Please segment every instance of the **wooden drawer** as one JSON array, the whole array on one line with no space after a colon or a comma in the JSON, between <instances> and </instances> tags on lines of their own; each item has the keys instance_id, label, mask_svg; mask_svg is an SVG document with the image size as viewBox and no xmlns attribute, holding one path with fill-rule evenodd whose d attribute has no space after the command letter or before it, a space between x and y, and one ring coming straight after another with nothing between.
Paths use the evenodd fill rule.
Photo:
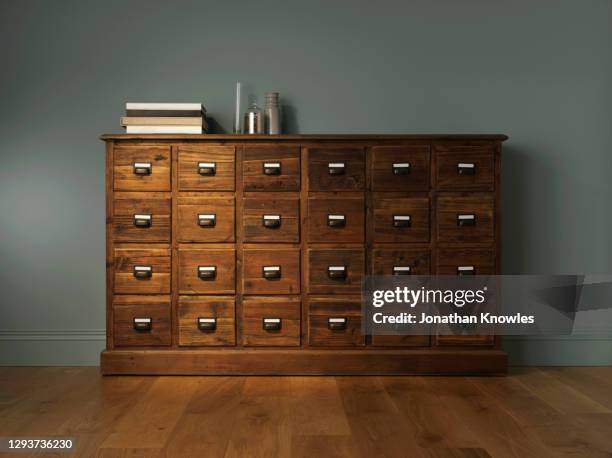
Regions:
<instances>
[{"instance_id":1,"label":"wooden drawer","mask_svg":"<svg viewBox=\"0 0 612 458\"><path fill-rule=\"evenodd\" d=\"M118 294L170 294L171 270L170 249L114 249L114 292Z\"/></svg>"},{"instance_id":2,"label":"wooden drawer","mask_svg":"<svg viewBox=\"0 0 612 458\"><path fill-rule=\"evenodd\" d=\"M171 191L171 171L170 146L115 146L113 152L113 186L115 191Z\"/></svg>"},{"instance_id":3,"label":"wooden drawer","mask_svg":"<svg viewBox=\"0 0 612 458\"><path fill-rule=\"evenodd\" d=\"M236 342L235 317L235 301L233 297L206 297L180 296L178 302L178 341L180 346L234 346Z\"/></svg>"},{"instance_id":4,"label":"wooden drawer","mask_svg":"<svg viewBox=\"0 0 612 458\"><path fill-rule=\"evenodd\" d=\"M314 346L361 346L365 345L365 339L361 331L361 304L359 299L313 298L309 300L309 308L308 312L309 320L308 333L309 345Z\"/></svg>"},{"instance_id":5,"label":"wooden drawer","mask_svg":"<svg viewBox=\"0 0 612 458\"><path fill-rule=\"evenodd\" d=\"M308 185L310 191L360 191L365 189L365 165L364 152L362 148L333 147L327 147L323 148L308 148Z\"/></svg>"},{"instance_id":6,"label":"wooden drawer","mask_svg":"<svg viewBox=\"0 0 612 458\"><path fill-rule=\"evenodd\" d=\"M439 197L437 203L438 242L455 243L492 243L494 238L494 200L492 195L484 194L476 196L456 197Z\"/></svg>"},{"instance_id":7,"label":"wooden drawer","mask_svg":"<svg viewBox=\"0 0 612 458\"><path fill-rule=\"evenodd\" d=\"M182 191L235 191L235 147L229 146L187 145L178 147L178 188Z\"/></svg>"},{"instance_id":8,"label":"wooden drawer","mask_svg":"<svg viewBox=\"0 0 612 458\"><path fill-rule=\"evenodd\" d=\"M243 199L243 216L244 242L298 243L300 238L299 229L299 200L296 198L267 198L263 197L259 198L248 197Z\"/></svg>"},{"instance_id":9,"label":"wooden drawer","mask_svg":"<svg viewBox=\"0 0 612 458\"><path fill-rule=\"evenodd\" d=\"M115 346L171 346L171 309L169 296L114 296L113 301L113 340Z\"/></svg>"},{"instance_id":10,"label":"wooden drawer","mask_svg":"<svg viewBox=\"0 0 612 458\"><path fill-rule=\"evenodd\" d=\"M437 147L437 163L436 174L437 188L441 190L454 190L458 189L471 190L494 190L494 153L490 146L465 146L463 147L451 147L449 148Z\"/></svg>"},{"instance_id":11,"label":"wooden drawer","mask_svg":"<svg viewBox=\"0 0 612 458\"><path fill-rule=\"evenodd\" d=\"M308 238L310 242L333 243L364 243L364 197L308 197Z\"/></svg>"},{"instance_id":12,"label":"wooden drawer","mask_svg":"<svg viewBox=\"0 0 612 458\"><path fill-rule=\"evenodd\" d=\"M495 268L495 255L494 251L490 249L462 248L439 248L437 258L437 275L493 275L496 273Z\"/></svg>"},{"instance_id":13,"label":"wooden drawer","mask_svg":"<svg viewBox=\"0 0 612 458\"><path fill-rule=\"evenodd\" d=\"M179 242L233 242L235 238L235 199L233 195L224 197L214 196L190 197L178 197L178 211L177 238Z\"/></svg>"},{"instance_id":14,"label":"wooden drawer","mask_svg":"<svg viewBox=\"0 0 612 458\"><path fill-rule=\"evenodd\" d=\"M377 147L373 147L371 151L372 157L371 161L372 175L372 190L377 191L428 191L430 187L430 146Z\"/></svg>"},{"instance_id":15,"label":"wooden drawer","mask_svg":"<svg viewBox=\"0 0 612 458\"><path fill-rule=\"evenodd\" d=\"M178 273L179 279L179 294L235 294L235 249L178 249L179 265Z\"/></svg>"},{"instance_id":16,"label":"wooden drawer","mask_svg":"<svg viewBox=\"0 0 612 458\"><path fill-rule=\"evenodd\" d=\"M395 197L377 193L373 199L373 210L372 221L374 242L390 243L413 242L427 243L430 238L430 220L429 197Z\"/></svg>"},{"instance_id":17,"label":"wooden drawer","mask_svg":"<svg viewBox=\"0 0 612 458\"><path fill-rule=\"evenodd\" d=\"M430 275L430 252L426 249L374 249L372 252L372 275Z\"/></svg>"},{"instance_id":18,"label":"wooden drawer","mask_svg":"<svg viewBox=\"0 0 612 458\"><path fill-rule=\"evenodd\" d=\"M430 335L373 335L371 338L371 346L388 347L430 347Z\"/></svg>"},{"instance_id":19,"label":"wooden drawer","mask_svg":"<svg viewBox=\"0 0 612 458\"><path fill-rule=\"evenodd\" d=\"M297 147L279 145L280 146L246 146L244 150L243 163L243 187L245 191L300 191L300 157L299 148Z\"/></svg>"},{"instance_id":20,"label":"wooden drawer","mask_svg":"<svg viewBox=\"0 0 612 458\"><path fill-rule=\"evenodd\" d=\"M243 250L242 270L243 294L300 294L300 249L287 249L267 248L265 249L247 249Z\"/></svg>"},{"instance_id":21,"label":"wooden drawer","mask_svg":"<svg viewBox=\"0 0 612 458\"><path fill-rule=\"evenodd\" d=\"M116 242L170 242L171 228L171 201L169 193L117 193L113 203L113 237Z\"/></svg>"},{"instance_id":22,"label":"wooden drawer","mask_svg":"<svg viewBox=\"0 0 612 458\"><path fill-rule=\"evenodd\" d=\"M477 347L492 347L495 343L495 339L494 335L435 335L435 345L438 346Z\"/></svg>"},{"instance_id":23,"label":"wooden drawer","mask_svg":"<svg viewBox=\"0 0 612 458\"><path fill-rule=\"evenodd\" d=\"M252 297L245 297L243 300L242 343L246 346L300 346L301 313L300 300L296 298Z\"/></svg>"},{"instance_id":24,"label":"wooden drawer","mask_svg":"<svg viewBox=\"0 0 612 458\"><path fill-rule=\"evenodd\" d=\"M360 293L361 289L361 283L365 268L365 257L363 249L308 249L308 293L335 294Z\"/></svg>"}]
</instances>

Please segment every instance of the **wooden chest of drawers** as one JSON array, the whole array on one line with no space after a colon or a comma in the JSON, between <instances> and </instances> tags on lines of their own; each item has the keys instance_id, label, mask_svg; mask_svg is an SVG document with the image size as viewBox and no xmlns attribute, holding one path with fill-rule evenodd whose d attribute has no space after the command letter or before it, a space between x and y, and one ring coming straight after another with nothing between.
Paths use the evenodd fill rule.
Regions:
<instances>
[{"instance_id":1,"label":"wooden chest of drawers","mask_svg":"<svg viewBox=\"0 0 612 458\"><path fill-rule=\"evenodd\" d=\"M104 374L504 374L507 358L495 336L363 336L361 328L361 283L365 274L499 274L500 258L500 160L503 135L317 135L249 136L213 135L104 135L107 157L107 347L100 360Z\"/></svg>"}]
</instances>

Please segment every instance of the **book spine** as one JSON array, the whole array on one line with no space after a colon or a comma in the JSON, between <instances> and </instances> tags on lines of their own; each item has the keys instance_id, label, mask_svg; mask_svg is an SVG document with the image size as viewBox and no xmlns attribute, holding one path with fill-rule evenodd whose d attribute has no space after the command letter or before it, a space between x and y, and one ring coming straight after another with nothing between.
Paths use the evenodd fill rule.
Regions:
<instances>
[{"instance_id":1,"label":"book spine","mask_svg":"<svg viewBox=\"0 0 612 458\"><path fill-rule=\"evenodd\" d=\"M121 117L121 123L123 126L132 125L184 125L203 126L205 122L203 117Z\"/></svg>"},{"instance_id":2,"label":"book spine","mask_svg":"<svg viewBox=\"0 0 612 458\"><path fill-rule=\"evenodd\" d=\"M148 125L132 126L128 125L126 128L126 133L129 134L202 134L203 130L201 126L172 126L168 125L162 126L146 126Z\"/></svg>"},{"instance_id":3,"label":"book spine","mask_svg":"<svg viewBox=\"0 0 612 458\"><path fill-rule=\"evenodd\" d=\"M201 103L139 103L127 102L126 105L126 110L182 110L201 111L205 111Z\"/></svg>"},{"instance_id":4,"label":"book spine","mask_svg":"<svg viewBox=\"0 0 612 458\"><path fill-rule=\"evenodd\" d=\"M203 111L191 110L137 110L127 109L126 112L127 117L203 117Z\"/></svg>"}]
</instances>

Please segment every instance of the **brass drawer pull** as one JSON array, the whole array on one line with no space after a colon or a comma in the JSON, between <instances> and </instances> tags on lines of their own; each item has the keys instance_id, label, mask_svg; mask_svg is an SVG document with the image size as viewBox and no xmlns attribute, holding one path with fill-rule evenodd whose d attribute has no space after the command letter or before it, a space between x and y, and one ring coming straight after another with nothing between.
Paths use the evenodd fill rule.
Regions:
<instances>
[{"instance_id":1,"label":"brass drawer pull","mask_svg":"<svg viewBox=\"0 0 612 458\"><path fill-rule=\"evenodd\" d=\"M133 327L135 331L146 332L146 331L150 331L152 328L152 319L149 317L137 317L133 318Z\"/></svg>"},{"instance_id":2,"label":"brass drawer pull","mask_svg":"<svg viewBox=\"0 0 612 458\"><path fill-rule=\"evenodd\" d=\"M279 228L281 225L281 215L263 215L262 219L262 223L265 228L274 229Z\"/></svg>"},{"instance_id":3,"label":"brass drawer pull","mask_svg":"<svg viewBox=\"0 0 612 458\"><path fill-rule=\"evenodd\" d=\"M347 328L347 318L343 317L332 317L328 318L328 329L333 331L346 330Z\"/></svg>"},{"instance_id":4,"label":"brass drawer pull","mask_svg":"<svg viewBox=\"0 0 612 458\"><path fill-rule=\"evenodd\" d=\"M216 226L216 214L198 214L198 224L200 227L207 228L211 228Z\"/></svg>"},{"instance_id":5,"label":"brass drawer pull","mask_svg":"<svg viewBox=\"0 0 612 458\"><path fill-rule=\"evenodd\" d=\"M392 165L393 173L394 175L401 176L410 174L411 170L411 164L409 163L393 163Z\"/></svg>"},{"instance_id":6,"label":"brass drawer pull","mask_svg":"<svg viewBox=\"0 0 612 458\"><path fill-rule=\"evenodd\" d=\"M345 280L347 277L347 270L346 266L328 266L328 278L335 280Z\"/></svg>"},{"instance_id":7,"label":"brass drawer pull","mask_svg":"<svg viewBox=\"0 0 612 458\"><path fill-rule=\"evenodd\" d=\"M338 175L343 175L347 172L346 171L345 163L328 163L328 171L329 175L337 176Z\"/></svg>"},{"instance_id":8,"label":"brass drawer pull","mask_svg":"<svg viewBox=\"0 0 612 458\"><path fill-rule=\"evenodd\" d=\"M198 165L198 174L202 176L214 176L216 173L216 163L214 162L199 162Z\"/></svg>"},{"instance_id":9,"label":"brass drawer pull","mask_svg":"<svg viewBox=\"0 0 612 458\"><path fill-rule=\"evenodd\" d=\"M198 266L198 278L202 279L203 280L212 280L216 278L217 269L216 266Z\"/></svg>"},{"instance_id":10,"label":"brass drawer pull","mask_svg":"<svg viewBox=\"0 0 612 458\"><path fill-rule=\"evenodd\" d=\"M216 318L212 318L198 317L197 320L197 325L199 330L204 332L207 331L214 331L216 328Z\"/></svg>"},{"instance_id":11,"label":"brass drawer pull","mask_svg":"<svg viewBox=\"0 0 612 458\"><path fill-rule=\"evenodd\" d=\"M152 226L152 215L148 214L134 214L133 217L133 223L135 227L146 228L148 228Z\"/></svg>"},{"instance_id":12,"label":"brass drawer pull","mask_svg":"<svg viewBox=\"0 0 612 458\"><path fill-rule=\"evenodd\" d=\"M263 171L264 175L275 176L277 176L281 174L281 163L275 162L273 163L264 163L263 166Z\"/></svg>"},{"instance_id":13,"label":"brass drawer pull","mask_svg":"<svg viewBox=\"0 0 612 458\"><path fill-rule=\"evenodd\" d=\"M409 266L394 266L393 269L393 275L397 276L406 275L411 275L411 267Z\"/></svg>"},{"instance_id":14,"label":"brass drawer pull","mask_svg":"<svg viewBox=\"0 0 612 458\"><path fill-rule=\"evenodd\" d=\"M133 165L133 172L135 175L142 176L146 176L151 175L152 171L152 164L147 162L134 162Z\"/></svg>"},{"instance_id":15,"label":"brass drawer pull","mask_svg":"<svg viewBox=\"0 0 612 458\"><path fill-rule=\"evenodd\" d=\"M281 330L282 325L282 321L281 318L263 318L262 322L262 326L265 331L277 331Z\"/></svg>"},{"instance_id":16,"label":"brass drawer pull","mask_svg":"<svg viewBox=\"0 0 612 458\"><path fill-rule=\"evenodd\" d=\"M281 266L264 266L262 269L262 274L263 278L270 280L276 279L280 279L281 277Z\"/></svg>"},{"instance_id":17,"label":"brass drawer pull","mask_svg":"<svg viewBox=\"0 0 612 458\"><path fill-rule=\"evenodd\" d=\"M457 173L460 175L475 175L476 168L476 164L474 163L458 163L457 166Z\"/></svg>"},{"instance_id":18,"label":"brass drawer pull","mask_svg":"<svg viewBox=\"0 0 612 458\"><path fill-rule=\"evenodd\" d=\"M457 269L457 275L461 276L474 275L475 275L475 267L473 266L458 266Z\"/></svg>"},{"instance_id":19,"label":"brass drawer pull","mask_svg":"<svg viewBox=\"0 0 612 458\"><path fill-rule=\"evenodd\" d=\"M151 278L153 273L152 266L139 265L135 265L133 269L133 276L138 279L146 279Z\"/></svg>"},{"instance_id":20,"label":"brass drawer pull","mask_svg":"<svg viewBox=\"0 0 612 458\"><path fill-rule=\"evenodd\" d=\"M458 214L457 217L457 225L461 227L466 226L475 226L476 222L476 215L474 214Z\"/></svg>"},{"instance_id":21,"label":"brass drawer pull","mask_svg":"<svg viewBox=\"0 0 612 458\"><path fill-rule=\"evenodd\" d=\"M338 228L347 226L346 225L346 217L343 215L339 215L329 214L327 217L328 222L328 226L331 227Z\"/></svg>"},{"instance_id":22,"label":"brass drawer pull","mask_svg":"<svg viewBox=\"0 0 612 458\"><path fill-rule=\"evenodd\" d=\"M411 226L411 216L409 215L394 215L393 218L393 227L400 228L412 227Z\"/></svg>"}]
</instances>

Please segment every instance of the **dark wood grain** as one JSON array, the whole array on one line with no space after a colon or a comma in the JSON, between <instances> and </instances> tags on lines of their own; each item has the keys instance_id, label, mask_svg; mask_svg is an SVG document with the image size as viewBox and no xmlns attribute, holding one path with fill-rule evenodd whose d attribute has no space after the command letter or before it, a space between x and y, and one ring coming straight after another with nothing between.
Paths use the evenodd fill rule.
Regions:
<instances>
[{"instance_id":1,"label":"dark wood grain","mask_svg":"<svg viewBox=\"0 0 612 458\"><path fill-rule=\"evenodd\" d=\"M429 198L425 197L405 197L383 193L375 193L373 197L373 242L394 243L419 242L428 242L430 234L430 217ZM410 216L410 227L394 227L394 216Z\"/></svg>"},{"instance_id":2,"label":"dark wood grain","mask_svg":"<svg viewBox=\"0 0 612 458\"><path fill-rule=\"evenodd\" d=\"M363 148L354 148L343 146L331 146L323 148L308 148L308 173L309 185L308 189L311 191L363 191L365 187L365 172L364 168L365 160ZM328 172L330 163L344 163L343 174L337 175L332 175Z\"/></svg>"},{"instance_id":3,"label":"dark wood grain","mask_svg":"<svg viewBox=\"0 0 612 458\"><path fill-rule=\"evenodd\" d=\"M235 290L235 279L236 275L235 256L235 249L187 249L180 248L178 251L178 288L180 294L234 294ZM210 280L205 280L198 277L198 266L216 266L216 275L214 279Z\"/></svg>"},{"instance_id":4,"label":"dark wood grain","mask_svg":"<svg viewBox=\"0 0 612 458\"><path fill-rule=\"evenodd\" d=\"M178 152L178 189L182 191L233 191L235 188L235 147L231 146L216 146L198 144L200 145L182 145L177 148ZM213 176L203 176L199 174L198 164L202 162L216 164L215 173Z\"/></svg>"},{"instance_id":5,"label":"dark wood grain","mask_svg":"<svg viewBox=\"0 0 612 458\"><path fill-rule=\"evenodd\" d=\"M437 265L437 273L440 275L456 275L458 266L473 266L475 275L491 275L495 273L495 264L494 266L495 255L494 251L490 249L466 248L441 248L438 250Z\"/></svg>"},{"instance_id":6,"label":"dark wood grain","mask_svg":"<svg viewBox=\"0 0 612 458\"><path fill-rule=\"evenodd\" d=\"M308 198L308 242L336 243L364 243L364 227L365 221L364 200L363 196L339 197L318 196ZM328 215L343 215L345 218L345 227L330 227L328 224Z\"/></svg>"},{"instance_id":7,"label":"dark wood grain","mask_svg":"<svg viewBox=\"0 0 612 458\"><path fill-rule=\"evenodd\" d=\"M300 250L291 248L287 249L274 248L276 249L262 248L260 249L247 249L243 250L242 278L243 290L244 294L300 294ZM276 279L272 279L264 278L263 271L263 267L280 267L280 278Z\"/></svg>"},{"instance_id":8,"label":"dark wood grain","mask_svg":"<svg viewBox=\"0 0 612 458\"><path fill-rule=\"evenodd\" d=\"M314 346L334 347L353 346L361 346L365 345L365 339L361 332L361 301L352 299L326 297L328 298L310 298L308 304L309 334L309 345ZM329 318L345 318L347 321L345 330L329 330L328 323Z\"/></svg>"},{"instance_id":9,"label":"dark wood grain","mask_svg":"<svg viewBox=\"0 0 612 458\"><path fill-rule=\"evenodd\" d=\"M115 296L113 301L114 315L114 342L116 346L169 346L171 342L171 333L170 300L168 296L155 296L134 295L130 296ZM152 327L150 331L135 331L133 318L152 318Z\"/></svg>"},{"instance_id":10,"label":"dark wood grain","mask_svg":"<svg viewBox=\"0 0 612 458\"><path fill-rule=\"evenodd\" d=\"M246 297L243 302L243 345L248 346L300 346L300 321L301 311L299 298L283 297L278 298L270 297ZM263 318L281 318L281 329L272 331L263 330Z\"/></svg>"},{"instance_id":11,"label":"dark wood grain","mask_svg":"<svg viewBox=\"0 0 612 458\"><path fill-rule=\"evenodd\" d=\"M118 146L114 152L114 190L119 191L170 191L171 187L170 176L170 148L167 146ZM134 173L134 163L150 163L152 172L148 175L138 175Z\"/></svg>"},{"instance_id":12,"label":"dark wood grain","mask_svg":"<svg viewBox=\"0 0 612 458\"><path fill-rule=\"evenodd\" d=\"M171 199L169 193L115 193L113 207L113 237L116 242L169 242L171 231ZM150 214L152 219L151 227L134 227L134 218L135 214Z\"/></svg>"},{"instance_id":13,"label":"dark wood grain","mask_svg":"<svg viewBox=\"0 0 612 458\"><path fill-rule=\"evenodd\" d=\"M418 146L406 146L400 147L380 146L371 148L372 164L371 168L372 178L372 191L428 191L430 187L430 149L429 145L420 145ZM405 175L399 175L394 172L393 165L399 163L409 163L409 173Z\"/></svg>"},{"instance_id":14,"label":"dark wood grain","mask_svg":"<svg viewBox=\"0 0 612 458\"><path fill-rule=\"evenodd\" d=\"M377 248L372 251L372 275L394 275L394 267L410 267L410 275L430 275L430 251L426 249L385 249Z\"/></svg>"},{"instance_id":15,"label":"dark wood grain","mask_svg":"<svg viewBox=\"0 0 612 458\"><path fill-rule=\"evenodd\" d=\"M182 196L178 196L178 208L177 237L179 242L201 242L205 243L220 242L233 242L235 239L235 199L233 195L222 196L216 195L214 196L204 195L198 196L192 196L188 197ZM206 215L211 214L216 215L216 219L214 227L203 227L199 225L198 214Z\"/></svg>"},{"instance_id":16,"label":"dark wood grain","mask_svg":"<svg viewBox=\"0 0 612 458\"><path fill-rule=\"evenodd\" d=\"M364 273L365 265L365 255L363 249L308 249L308 292L320 294L335 294L358 293L361 291L361 284ZM342 267L346 267L346 278L342 279L330 278L328 268L329 266Z\"/></svg>"},{"instance_id":17,"label":"dark wood grain","mask_svg":"<svg viewBox=\"0 0 612 458\"><path fill-rule=\"evenodd\" d=\"M232 346L236 345L235 322L235 301L233 297L210 296L178 296L178 341L180 346ZM203 331L198 328L198 318L216 318L216 329L212 331Z\"/></svg>"},{"instance_id":18,"label":"dark wood grain","mask_svg":"<svg viewBox=\"0 0 612 458\"><path fill-rule=\"evenodd\" d=\"M143 250L123 249L114 249L114 292L117 294L170 294L171 290L171 258L169 249L147 249ZM151 267L152 273L149 278L137 278L134 274L134 266L144 266Z\"/></svg>"},{"instance_id":19,"label":"dark wood grain","mask_svg":"<svg viewBox=\"0 0 612 458\"><path fill-rule=\"evenodd\" d=\"M298 243L300 238L299 229L299 209L300 207L298 198L290 198L264 196L260 197L246 197L243 201L243 220L244 242L279 243ZM280 216L280 225L276 228L265 227L263 221L264 215L275 215Z\"/></svg>"},{"instance_id":20,"label":"dark wood grain","mask_svg":"<svg viewBox=\"0 0 612 458\"><path fill-rule=\"evenodd\" d=\"M493 242L494 238L494 205L493 196L484 194L483 195L457 196L452 197L448 196L439 197L437 201L437 236L439 242L456 243L476 243L489 244ZM471 214L475 215L475 222L473 226L459 226L457 222L458 214Z\"/></svg>"},{"instance_id":21,"label":"dark wood grain","mask_svg":"<svg viewBox=\"0 0 612 458\"><path fill-rule=\"evenodd\" d=\"M491 147L475 146L449 146L449 147L437 146L437 167L436 171L438 188L442 190L494 190L494 153ZM458 163L473 163L475 167L473 175L458 173Z\"/></svg>"},{"instance_id":22,"label":"dark wood grain","mask_svg":"<svg viewBox=\"0 0 612 458\"><path fill-rule=\"evenodd\" d=\"M267 145L265 146L249 146L245 147L244 156L242 163L243 175L243 189L246 191L299 191L300 187L300 154L299 147L295 146ZM278 162L281 166L281 171L279 176L274 175L270 176L264 174L263 170L264 164L270 162Z\"/></svg>"}]
</instances>

